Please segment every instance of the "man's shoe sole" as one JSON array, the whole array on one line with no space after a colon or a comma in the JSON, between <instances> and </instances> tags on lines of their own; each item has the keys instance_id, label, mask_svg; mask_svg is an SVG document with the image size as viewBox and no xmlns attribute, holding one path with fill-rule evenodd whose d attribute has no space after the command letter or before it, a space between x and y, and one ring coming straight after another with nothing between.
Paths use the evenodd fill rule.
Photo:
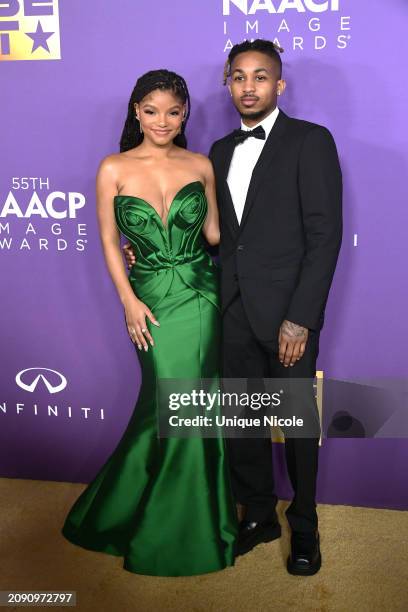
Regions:
<instances>
[{"instance_id":1,"label":"man's shoe sole","mask_svg":"<svg viewBox=\"0 0 408 612\"><path fill-rule=\"evenodd\" d=\"M271 527L266 528L255 537L253 539L249 539L244 545L238 546L236 551L235 556L240 556L245 554L251 550L260 543L264 543L272 541L281 537L281 527L278 523L278 525Z\"/></svg>"}]
</instances>

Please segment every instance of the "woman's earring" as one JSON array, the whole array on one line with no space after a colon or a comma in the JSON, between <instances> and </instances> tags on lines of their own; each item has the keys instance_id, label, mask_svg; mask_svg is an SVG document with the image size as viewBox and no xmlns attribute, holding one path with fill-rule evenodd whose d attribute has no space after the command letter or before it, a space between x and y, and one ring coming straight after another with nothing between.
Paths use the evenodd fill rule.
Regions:
<instances>
[{"instance_id":1,"label":"woman's earring","mask_svg":"<svg viewBox=\"0 0 408 612\"><path fill-rule=\"evenodd\" d=\"M139 117L136 114L135 116L138 121L139 121L139 125L140 133L143 133L143 131L140 121Z\"/></svg>"}]
</instances>

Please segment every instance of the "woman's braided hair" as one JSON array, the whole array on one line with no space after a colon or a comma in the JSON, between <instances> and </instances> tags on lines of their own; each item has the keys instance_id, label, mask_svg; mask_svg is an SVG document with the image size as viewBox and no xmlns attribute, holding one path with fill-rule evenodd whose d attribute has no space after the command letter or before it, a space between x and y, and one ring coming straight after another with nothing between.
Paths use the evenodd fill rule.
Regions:
<instances>
[{"instance_id":1,"label":"woman's braided hair","mask_svg":"<svg viewBox=\"0 0 408 612\"><path fill-rule=\"evenodd\" d=\"M164 69L148 71L138 79L131 95L128 105L128 113L122 133L120 141L120 151L123 152L133 148L140 144L143 140L144 136L140 131L140 123L136 116L134 104L139 102L147 95L155 90L170 90L187 106L185 116L181 128L181 133L176 136L173 143L183 148L187 148L187 141L185 135L185 129L190 113L190 95L185 80L179 75L174 72Z\"/></svg>"},{"instance_id":2,"label":"woman's braided hair","mask_svg":"<svg viewBox=\"0 0 408 612\"><path fill-rule=\"evenodd\" d=\"M228 77L231 75L231 66L234 59L239 53L250 51L258 51L266 54L276 62L278 66L278 78L281 79L282 71L282 63L280 55L285 50L272 41L261 39L255 39L253 42L246 40L244 42L234 45L231 49L224 65L223 84L226 85Z\"/></svg>"}]
</instances>

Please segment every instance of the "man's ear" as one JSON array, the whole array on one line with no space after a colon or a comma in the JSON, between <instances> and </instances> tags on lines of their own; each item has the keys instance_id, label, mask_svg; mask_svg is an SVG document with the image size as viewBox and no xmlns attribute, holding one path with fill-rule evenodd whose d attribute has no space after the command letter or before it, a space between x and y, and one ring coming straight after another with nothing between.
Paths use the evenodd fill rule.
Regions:
<instances>
[{"instance_id":1,"label":"man's ear","mask_svg":"<svg viewBox=\"0 0 408 612\"><path fill-rule=\"evenodd\" d=\"M279 81L278 79L278 84L277 91L278 95L282 95L286 88L286 82L284 79L280 79Z\"/></svg>"}]
</instances>

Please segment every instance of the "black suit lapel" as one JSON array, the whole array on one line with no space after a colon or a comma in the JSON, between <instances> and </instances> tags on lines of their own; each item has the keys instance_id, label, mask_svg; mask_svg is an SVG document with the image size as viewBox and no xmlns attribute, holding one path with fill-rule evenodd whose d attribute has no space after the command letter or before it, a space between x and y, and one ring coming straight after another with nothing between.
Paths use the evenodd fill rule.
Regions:
<instances>
[{"instance_id":1,"label":"black suit lapel","mask_svg":"<svg viewBox=\"0 0 408 612\"><path fill-rule=\"evenodd\" d=\"M219 165L219 173L221 184L220 186L223 197L223 201L225 205L225 211L226 217L233 231L237 232L239 228L238 220L236 214L227 180L228 173L232 157L235 147L235 140L231 134L225 143L221 162Z\"/></svg>"},{"instance_id":2,"label":"black suit lapel","mask_svg":"<svg viewBox=\"0 0 408 612\"><path fill-rule=\"evenodd\" d=\"M254 201L255 197L263 178L270 169L271 158L277 153L281 144L288 117L284 112L280 110L272 129L269 134L264 146L253 171L248 189L242 217L240 225L240 229L242 229Z\"/></svg>"}]
</instances>

